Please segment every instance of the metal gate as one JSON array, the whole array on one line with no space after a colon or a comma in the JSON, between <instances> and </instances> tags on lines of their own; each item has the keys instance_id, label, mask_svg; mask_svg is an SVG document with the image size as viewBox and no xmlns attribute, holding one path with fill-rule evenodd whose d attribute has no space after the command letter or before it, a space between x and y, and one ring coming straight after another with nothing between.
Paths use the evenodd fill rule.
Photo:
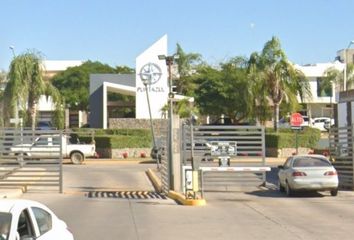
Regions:
<instances>
[{"instance_id":1,"label":"metal gate","mask_svg":"<svg viewBox=\"0 0 354 240\"><path fill-rule=\"evenodd\" d=\"M168 132L167 125L166 127L164 123L157 128L156 129L156 137L155 135L157 152L155 157L157 158L157 167L158 171L157 172L159 175L161 183L161 190L160 188L161 193L165 194L167 195L169 191L169 171L168 150Z\"/></svg>"},{"instance_id":2,"label":"metal gate","mask_svg":"<svg viewBox=\"0 0 354 240\"><path fill-rule=\"evenodd\" d=\"M34 131L30 130L8 129L0 129L0 187L22 187L26 190L31 188L43 190L44 188L48 190L57 189L61 193L63 192L62 155L62 132L54 130L42 130Z\"/></svg>"},{"instance_id":3,"label":"metal gate","mask_svg":"<svg viewBox=\"0 0 354 240\"><path fill-rule=\"evenodd\" d=\"M353 169L353 162L354 164L353 157L354 157L353 152L353 144L354 144L353 140L354 126L349 127L330 128L329 133L329 145L330 155L334 165L337 171L339 180L339 187L349 189L354 189L354 185L353 178L354 174Z\"/></svg>"},{"instance_id":4,"label":"metal gate","mask_svg":"<svg viewBox=\"0 0 354 240\"><path fill-rule=\"evenodd\" d=\"M224 191L233 190L241 186L258 185L266 184L266 176L265 172L271 170L265 164L265 132L264 127L248 126L193 126L193 143L191 143L191 127L188 125L184 125L182 135L182 159L185 171L190 171L190 163L192 151L191 150L193 145L194 154L193 159L197 164L197 168L201 171L200 188L204 191L215 191L220 190ZM188 173L183 173L185 177Z\"/></svg>"}]
</instances>

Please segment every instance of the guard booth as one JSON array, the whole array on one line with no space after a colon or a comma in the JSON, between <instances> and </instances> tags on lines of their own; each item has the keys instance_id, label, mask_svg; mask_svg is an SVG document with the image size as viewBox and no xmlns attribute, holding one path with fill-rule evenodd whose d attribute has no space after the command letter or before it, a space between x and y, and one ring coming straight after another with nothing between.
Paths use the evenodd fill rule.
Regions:
<instances>
[{"instance_id":1,"label":"guard booth","mask_svg":"<svg viewBox=\"0 0 354 240\"><path fill-rule=\"evenodd\" d=\"M199 171L198 187L202 195L206 191L231 191L240 189L243 186L252 186L265 185L266 181L266 172L271 170L266 166L265 157L265 131L264 127L250 126L213 126L209 125L201 126L192 126L189 124L184 124L182 128L181 160L182 164L182 180L183 190L188 196L188 192L195 191L196 187L193 181L192 165L194 165L194 169Z\"/></svg>"}]
</instances>

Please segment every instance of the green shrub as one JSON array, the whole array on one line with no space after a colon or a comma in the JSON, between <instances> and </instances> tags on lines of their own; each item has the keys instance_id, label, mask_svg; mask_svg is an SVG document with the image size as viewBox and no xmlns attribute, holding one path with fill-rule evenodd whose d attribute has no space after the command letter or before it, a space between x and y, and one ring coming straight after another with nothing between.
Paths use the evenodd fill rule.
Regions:
<instances>
[{"instance_id":1,"label":"green shrub","mask_svg":"<svg viewBox=\"0 0 354 240\"><path fill-rule=\"evenodd\" d=\"M76 129L75 133L79 135L80 142L91 142L91 134L92 130L94 131L94 138L97 148L114 148L112 149L119 148L149 148L152 146L152 142L151 131L143 129L90 129L90 132L86 129L82 130L83 129Z\"/></svg>"},{"instance_id":2,"label":"green shrub","mask_svg":"<svg viewBox=\"0 0 354 240\"><path fill-rule=\"evenodd\" d=\"M266 147L277 148L288 148L295 147L296 143L296 135L295 130L288 129L284 130L281 130L277 133L271 130L267 129L266 134ZM316 147L318 140L319 142L320 136L320 132L318 129L310 128L304 128L304 130L299 131L298 134L298 146L301 147L313 148Z\"/></svg>"},{"instance_id":3,"label":"green shrub","mask_svg":"<svg viewBox=\"0 0 354 240\"><path fill-rule=\"evenodd\" d=\"M96 148L111 148L112 144L111 137L100 136L96 136L94 137ZM84 142L88 143L92 141L90 140L93 138L86 136L79 136L80 142Z\"/></svg>"}]
</instances>

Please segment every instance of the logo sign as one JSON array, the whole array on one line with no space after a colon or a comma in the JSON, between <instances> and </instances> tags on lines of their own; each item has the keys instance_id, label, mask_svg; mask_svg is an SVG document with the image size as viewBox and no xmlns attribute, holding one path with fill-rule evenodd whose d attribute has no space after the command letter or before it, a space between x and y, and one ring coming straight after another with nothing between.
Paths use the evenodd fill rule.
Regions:
<instances>
[{"instance_id":1,"label":"logo sign","mask_svg":"<svg viewBox=\"0 0 354 240\"><path fill-rule=\"evenodd\" d=\"M300 127L301 125L304 121L302 115L299 113L293 113L291 116L290 123L292 127Z\"/></svg>"},{"instance_id":2,"label":"logo sign","mask_svg":"<svg viewBox=\"0 0 354 240\"><path fill-rule=\"evenodd\" d=\"M141 79L145 86L146 85L150 85L154 84L159 81L162 75L162 72L160 68L157 64L153 63L146 63L141 69L139 74Z\"/></svg>"}]
</instances>

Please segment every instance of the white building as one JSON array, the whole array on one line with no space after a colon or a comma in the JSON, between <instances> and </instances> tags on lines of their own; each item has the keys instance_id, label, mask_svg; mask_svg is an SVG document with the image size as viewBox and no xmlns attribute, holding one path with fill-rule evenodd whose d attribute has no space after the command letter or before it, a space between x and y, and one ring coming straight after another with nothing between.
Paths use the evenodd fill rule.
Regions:
<instances>
[{"instance_id":1,"label":"white building","mask_svg":"<svg viewBox=\"0 0 354 240\"><path fill-rule=\"evenodd\" d=\"M48 81L52 77L60 72L64 71L69 68L72 67L80 66L84 62L82 61L78 61L52 60L46 60L41 63L43 63L44 79ZM38 119L41 120L47 121L51 121L52 115L52 113L55 109L55 105L54 105L51 97L47 98L43 94L39 100L37 107L38 113Z\"/></svg>"},{"instance_id":2,"label":"white building","mask_svg":"<svg viewBox=\"0 0 354 240\"><path fill-rule=\"evenodd\" d=\"M295 68L301 71L308 78L310 86L312 97L307 97L301 102L307 106L301 111L303 115L307 115L311 118L320 117L328 117L333 118L334 116L333 109L338 100L338 91L334 83L332 85L332 89L324 89L322 83L323 83L323 79L326 75L326 73L330 68L334 68L342 72L344 68L344 64L338 61L331 63L322 63L303 65L295 65Z\"/></svg>"}]
</instances>

